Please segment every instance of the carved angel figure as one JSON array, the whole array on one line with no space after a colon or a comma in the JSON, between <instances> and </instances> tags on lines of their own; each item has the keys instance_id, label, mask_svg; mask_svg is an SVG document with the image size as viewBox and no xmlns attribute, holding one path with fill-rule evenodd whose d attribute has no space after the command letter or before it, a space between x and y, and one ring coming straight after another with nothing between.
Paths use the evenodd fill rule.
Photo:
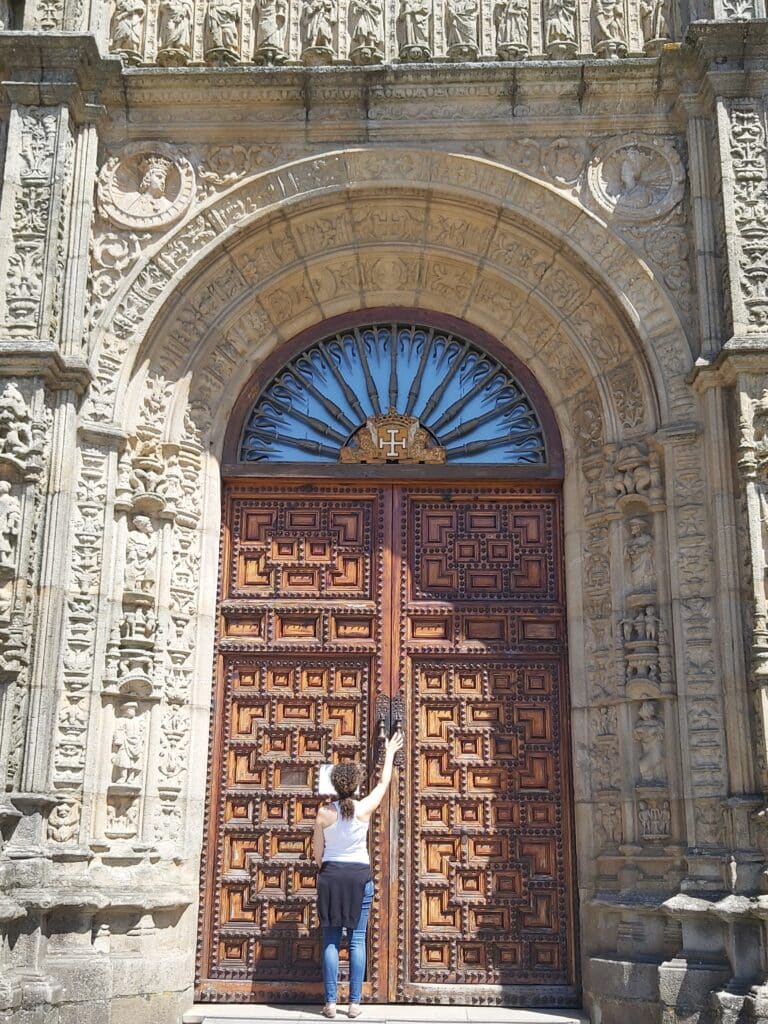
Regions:
<instances>
[{"instance_id":1,"label":"carved angel figure","mask_svg":"<svg viewBox=\"0 0 768 1024\"><path fill-rule=\"evenodd\" d=\"M11 485L8 481L0 480L0 568L13 569L15 565L15 552L21 517L21 510L19 499L11 493Z\"/></svg>"},{"instance_id":2,"label":"carved angel figure","mask_svg":"<svg viewBox=\"0 0 768 1024\"><path fill-rule=\"evenodd\" d=\"M496 27L496 46L517 46L524 49L528 49L529 17L529 5L528 0L504 0L496 5L494 11L494 19Z\"/></svg>"},{"instance_id":3,"label":"carved angel figure","mask_svg":"<svg viewBox=\"0 0 768 1024\"><path fill-rule=\"evenodd\" d=\"M304 48L333 48L333 27L336 21L333 0L305 0L302 11Z\"/></svg>"},{"instance_id":4,"label":"carved angel figure","mask_svg":"<svg viewBox=\"0 0 768 1024\"><path fill-rule=\"evenodd\" d=\"M116 720L112 746L115 783L133 783L141 772L141 759L144 741L144 732L142 722L136 718L138 710L138 704L132 701L125 704L123 710L123 716Z\"/></svg>"},{"instance_id":5,"label":"carved angel figure","mask_svg":"<svg viewBox=\"0 0 768 1024\"><path fill-rule=\"evenodd\" d=\"M225 50L237 57L239 49L240 7L239 0L209 0L205 18L205 49L206 53L212 50Z\"/></svg>"},{"instance_id":6,"label":"carved angel figure","mask_svg":"<svg viewBox=\"0 0 768 1024\"><path fill-rule=\"evenodd\" d=\"M277 53L282 53L284 49L284 33L286 22L287 7L284 0L257 0L256 10L257 14L256 45L256 51L273 50Z\"/></svg>"},{"instance_id":7,"label":"carved angel figure","mask_svg":"<svg viewBox=\"0 0 768 1024\"><path fill-rule=\"evenodd\" d=\"M353 47L365 47L380 50L383 45L381 24L382 12L382 5L376 0L351 0L349 9L350 29L350 36Z\"/></svg>"},{"instance_id":8,"label":"carved angel figure","mask_svg":"<svg viewBox=\"0 0 768 1024\"><path fill-rule=\"evenodd\" d=\"M575 0L551 0L546 6L545 14L546 32L546 47L557 46L561 44L568 44L575 45L575 27L576 4Z\"/></svg>"},{"instance_id":9,"label":"carved angel figure","mask_svg":"<svg viewBox=\"0 0 768 1024\"><path fill-rule=\"evenodd\" d=\"M403 25L404 37L404 45L429 48L429 23L430 9L425 0L402 0L400 17Z\"/></svg>"},{"instance_id":10,"label":"carved angel figure","mask_svg":"<svg viewBox=\"0 0 768 1024\"><path fill-rule=\"evenodd\" d=\"M190 56L192 49L192 7L189 0L161 0L158 23L158 45L160 50L176 51L186 56Z\"/></svg>"},{"instance_id":11,"label":"carved angel figure","mask_svg":"<svg viewBox=\"0 0 768 1024\"><path fill-rule=\"evenodd\" d=\"M118 0L112 20L111 38L113 51L134 55L139 55L142 49L143 33L143 24L146 13L146 5L143 0Z\"/></svg>"},{"instance_id":12,"label":"carved angel figure","mask_svg":"<svg viewBox=\"0 0 768 1024\"><path fill-rule=\"evenodd\" d=\"M478 7L476 0L448 0L446 9L447 29L447 46L477 47Z\"/></svg>"}]
</instances>

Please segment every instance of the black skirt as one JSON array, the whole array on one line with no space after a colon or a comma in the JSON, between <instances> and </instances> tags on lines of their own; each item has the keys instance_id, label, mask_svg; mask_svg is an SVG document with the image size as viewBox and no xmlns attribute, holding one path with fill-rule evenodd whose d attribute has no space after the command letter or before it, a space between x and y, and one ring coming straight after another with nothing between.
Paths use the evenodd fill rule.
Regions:
<instances>
[{"instance_id":1,"label":"black skirt","mask_svg":"<svg viewBox=\"0 0 768 1024\"><path fill-rule=\"evenodd\" d=\"M363 864L328 861L323 863L317 878L317 903L319 920L322 927L341 927L352 930L357 926L361 915L365 886L371 878L369 864Z\"/></svg>"}]
</instances>

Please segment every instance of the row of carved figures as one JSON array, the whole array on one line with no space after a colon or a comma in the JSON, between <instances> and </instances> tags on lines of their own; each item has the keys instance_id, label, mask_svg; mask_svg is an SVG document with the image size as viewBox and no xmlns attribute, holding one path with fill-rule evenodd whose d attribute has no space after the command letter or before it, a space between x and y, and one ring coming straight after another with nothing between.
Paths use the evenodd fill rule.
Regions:
<instances>
[{"instance_id":1,"label":"row of carved figures","mask_svg":"<svg viewBox=\"0 0 768 1024\"><path fill-rule=\"evenodd\" d=\"M243 0L209 0L199 12L191 0L162 0L150 9L151 0L117 0L111 24L111 49L131 63L154 62L168 66L184 65L202 58L207 63L219 65L251 60L263 64L278 64L292 59L315 65L345 59L357 64L379 63L391 57L404 61L426 61L435 56L437 37L444 39L444 56L454 60L475 60L483 54L483 17L492 19L491 35L497 58L516 61L530 55L532 47L532 0L494 0L484 15L480 0L390 0L398 9L390 11L383 0L348 0L345 18L340 16L340 0L300 0L298 9L287 0L256 0L252 10L246 10ZM621 58L630 52L630 21L639 26L640 38L631 42L655 57L669 37L668 0L633 0L639 5L631 13L623 0L591 0L588 34L584 31L577 0L544 0L540 49L552 58L569 58L588 51L606 58ZM387 54L385 23L395 25L395 53ZM244 29L253 43L244 54ZM202 26L202 54L196 43Z\"/></svg>"}]
</instances>

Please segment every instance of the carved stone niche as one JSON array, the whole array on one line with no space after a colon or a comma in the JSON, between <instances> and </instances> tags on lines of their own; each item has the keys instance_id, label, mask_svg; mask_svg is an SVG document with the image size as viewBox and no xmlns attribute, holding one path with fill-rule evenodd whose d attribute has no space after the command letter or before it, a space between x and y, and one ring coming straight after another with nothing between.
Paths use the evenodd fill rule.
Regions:
<instances>
[{"instance_id":1,"label":"carved stone niche","mask_svg":"<svg viewBox=\"0 0 768 1024\"><path fill-rule=\"evenodd\" d=\"M633 708L633 738L635 743L637 770L637 785L644 790L650 788L665 787L667 782L665 750L665 726L662 703L655 700L645 699Z\"/></svg>"},{"instance_id":2,"label":"carved stone niche","mask_svg":"<svg viewBox=\"0 0 768 1024\"><path fill-rule=\"evenodd\" d=\"M146 769L146 755L148 746L149 724L148 704L144 701L125 699L114 704L114 720L109 758L110 776L107 787L106 818L103 831L106 838L121 841L135 840L139 836L140 822L141 797Z\"/></svg>"}]
</instances>

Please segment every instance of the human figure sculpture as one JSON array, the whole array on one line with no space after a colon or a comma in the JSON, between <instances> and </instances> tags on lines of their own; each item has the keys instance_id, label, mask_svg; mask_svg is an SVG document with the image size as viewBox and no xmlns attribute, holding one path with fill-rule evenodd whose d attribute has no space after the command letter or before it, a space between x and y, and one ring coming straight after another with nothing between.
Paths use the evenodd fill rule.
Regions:
<instances>
[{"instance_id":1,"label":"human figure sculpture","mask_svg":"<svg viewBox=\"0 0 768 1024\"><path fill-rule=\"evenodd\" d=\"M430 9L425 0L402 0L401 9L401 19L403 27L403 41L405 47L417 47L422 49L429 50L429 23Z\"/></svg>"},{"instance_id":2,"label":"human figure sculpture","mask_svg":"<svg viewBox=\"0 0 768 1024\"><path fill-rule=\"evenodd\" d=\"M146 6L144 0L118 0L112 21L111 38L112 51L136 57L140 60L142 47Z\"/></svg>"},{"instance_id":3,"label":"human figure sculpture","mask_svg":"<svg viewBox=\"0 0 768 1024\"><path fill-rule=\"evenodd\" d=\"M528 51L529 24L530 10L528 0L503 0L495 5L494 18L496 29L496 44L499 51L512 49L522 54Z\"/></svg>"},{"instance_id":4,"label":"human figure sculpture","mask_svg":"<svg viewBox=\"0 0 768 1024\"><path fill-rule=\"evenodd\" d=\"M668 38L667 5L665 0L640 0L639 10L641 27L645 46Z\"/></svg>"},{"instance_id":5,"label":"human figure sculpture","mask_svg":"<svg viewBox=\"0 0 768 1024\"><path fill-rule=\"evenodd\" d=\"M285 0L257 0L256 9L257 22L256 35L256 52L271 60L284 53L284 39L287 11Z\"/></svg>"},{"instance_id":6,"label":"human figure sculpture","mask_svg":"<svg viewBox=\"0 0 768 1024\"><path fill-rule=\"evenodd\" d=\"M643 701L638 712L638 718L633 734L639 745L640 749L638 764L641 781L645 783L654 783L663 781L664 775L664 724L657 716L657 705L652 701Z\"/></svg>"},{"instance_id":7,"label":"human figure sculpture","mask_svg":"<svg viewBox=\"0 0 768 1024\"><path fill-rule=\"evenodd\" d=\"M16 548L21 518L21 506L18 498L11 493L11 484L5 480L0 480L0 569L14 569Z\"/></svg>"},{"instance_id":8,"label":"human figure sculpture","mask_svg":"<svg viewBox=\"0 0 768 1024\"><path fill-rule=\"evenodd\" d=\"M575 21L576 11L576 0L548 0L545 11L545 46L550 56L567 56L576 53Z\"/></svg>"},{"instance_id":9,"label":"human figure sculpture","mask_svg":"<svg viewBox=\"0 0 768 1024\"><path fill-rule=\"evenodd\" d=\"M18 462L24 462L35 446L34 440L30 424L30 414L24 397L14 382L9 381L0 396L0 454L9 456Z\"/></svg>"},{"instance_id":10,"label":"human figure sculpture","mask_svg":"<svg viewBox=\"0 0 768 1024\"><path fill-rule=\"evenodd\" d=\"M168 51L183 58L191 57L192 47L192 7L188 0L161 0L159 9L158 30L158 50L163 51Z\"/></svg>"},{"instance_id":11,"label":"human figure sculpture","mask_svg":"<svg viewBox=\"0 0 768 1024\"><path fill-rule=\"evenodd\" d=\"M151 521L147 516L138 515L133 518L132 528L129 534L126 552L126 564L125 577L127 589L141 591L151 590L154 583L154 566L153 562L157 547L157 543Z\"/></svg>"},{"instance_id":12,"label":"human figure sculpture","mask_svg":"<svg viewBox=\"0 0 768 1024\"><path fill-rule=\"evenodd\" d=\"M635 517L629 521L630 536L626 544L625 550L630 569L632 583L634 590L642 592L655 590L656 580L653 538L650 534L647 522L643 517Z\"/></svg>"},{"instance_id":13,"label":"human figure sculpture","mask_svg":"<svg viewBox=\"0 0 768 1024\"><path fill-rule=\"evenodd\" d=\"M626 55L627 49L625 38L624 9L622 0L594 0L593 16L595 36L595 50L598 55L614 59Z\"/></svg>"},{"instance_id":14,"label":"human figure sculpture","mask_svg":"<svg viewBox=\"0 0 768 1024\"><path fill-rule=\"evenodd\" d=\"M381 28L382 6L377 0L351 0L349 10L351 43L353 48L365 48L380 52L383 47L382 32Z\"/></svg>"},{"instance_id":15,"label":"human figure sculpture","mask_svg":"<svg viewBox=\"0 0 768 1024\"><path fill-rule=\"evenodd\" d=\"M304 28L304 49L311 49L318 48L325 49L331 49L333 45L333 27L335 23L334 6L332 0L305 0L302 12L302 20Z\"/></svg>"},{"instance_id":16,"label":"human figure sculpture","mask_svg":"<svg viewBox=\"0 0 768 1024\"><path fill-rule=\"evenodd\" d=\"M137 718L138 706L136 702L130 701L123 706L123 716L116 719L112 745L113 753L114 781L119 784L130 784L136 781L141 771L141 760L144 742L143 723Z\"/></svg>"},{"instance_id":17,"label":"human figure sculpture","mask_svg":"<svg viewBox=\"0 0 768 1024\"><path fill-rule=\"evenodd\" d=\"M240 9L239 0L209 0L204 26L204 47L207 55L213 51L225 53L236 59L239 53Z\"/></svg>"},{"instance_id":18,"label":"human figure sculpture","mask_svg":"<svg viewBox=\"0 0 768 1024\"><path fill-rule=\"evenodd\" d=\"M446 7L447 29L447 41L448 47L467 47L477 49L478 3L474 0L449 0Z\"/></svg>"}]
</instances>

